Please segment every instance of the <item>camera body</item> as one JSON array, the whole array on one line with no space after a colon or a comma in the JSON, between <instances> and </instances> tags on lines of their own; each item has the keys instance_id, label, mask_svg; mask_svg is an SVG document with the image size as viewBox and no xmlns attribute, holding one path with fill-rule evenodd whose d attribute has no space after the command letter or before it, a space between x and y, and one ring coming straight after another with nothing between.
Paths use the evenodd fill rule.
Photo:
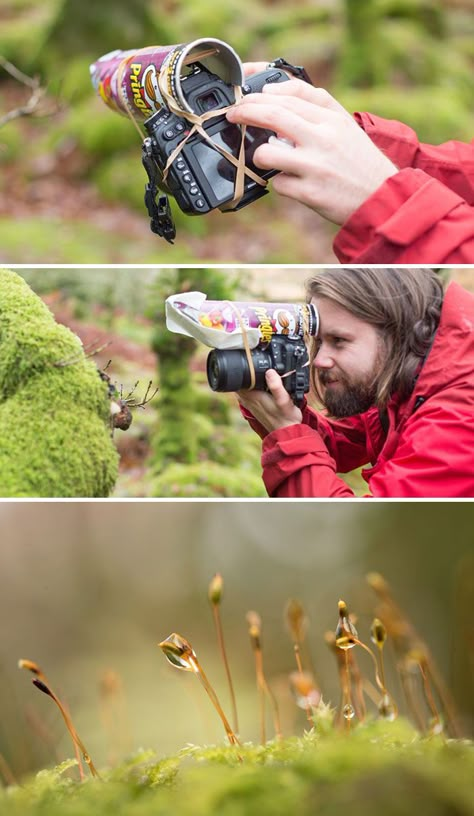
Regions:
<instances>
[{"instance_id":1,"label":"camera body","mask_svg":"<svg viewBox=\"0 0 474 816\"><path fill-rule=\"evenodd\" d=\"M143 162L150 176L150 161L154 167L156 186L175 198L181 210L189 215L203 214L220 207L233 200L236 169L222 154L212 148L199 133L194 133L183 146L181 151L170 167L165 183L163 179L163 171L172 153L189 133L192 125L187 122L185 112L182 118L164 107L145 121L144 125L149 135L144 141ZM181 86L188 105L199 115L233 104L235 100L233 87L198 63L194 63L190 74L181 80ZM239 126L229 123L224 114L204 122L204 129L212 141L229 151L237 158L241 142L241 132ZM266 180L275 175L277 170L264 171L254 166L252 160L255 149L261 144L265 143L273 132L262 128L248 127L245 138L245 164L261 178ZM274 67L249 77L243 88L243 94L260 92L265 84L284 82L289 78L283 69ZM233 210L239 209L266 194L267 189L245 175L244 196Z\"/></svg>"},{"instance_id":2,"label":"camera body","mask_svg":"<svg viewBox=\"0 0 474 816\"><path fill-rule=\"evenodd\" d=\"M283 383L295 405L300 406L310 386L310 370L308 364L308 353L304 341L299 337L291 337L283 335L274 335L269 342L260 343L251 351L251 355L255 372L255 390L267 390L265 372L270 369L275 369L279 375L283 377ZM228 350L213 349L207 357L207 374L209 385L213 391L230 392L249 388L251 384L251 374L246 353L243 349Z\"/></svg>"}]
</instances>

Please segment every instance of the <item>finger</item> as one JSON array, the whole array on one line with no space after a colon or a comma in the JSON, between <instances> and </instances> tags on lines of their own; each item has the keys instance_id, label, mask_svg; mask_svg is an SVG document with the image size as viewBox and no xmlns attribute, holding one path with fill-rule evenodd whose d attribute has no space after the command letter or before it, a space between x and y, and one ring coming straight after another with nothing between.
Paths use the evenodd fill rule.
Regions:
<instances>
[{"instance_id":1,"label":"finger","mask_svg":"<svg viewBox=\"0 0 474 816\"><path fill-rule=\"evenodd\" d=\"M307 171L307 166L303 160L301 155L301 151L287 146L280 146L275 143L267 143L258 147L255 152L253 158L253 162L256 167L265 170L275 170L295 176L303 176Z\"/></svg>"},{"instance_id":2,"label":"finger","mask_svg":"<svg viewBox=\"0 0 474 816\"><path fill-rule=\"evenodd\" d=\"M265 106L269 109L273 107L280 111L290 111L302 117L305 121L316 124L333 120L334 116L334 111L329 108L310 103L306 100L301 99L288 95L280 95L277 100L274 95L255 93L244 97L244 99L235 107L237 108L245 104L254 105Z\"/></svg>"},{"instance_id":3,"label":"finger","mask_svg":"<svg viewBox=\"0 0 474 816\"><path fill-rule=\"evenodd\" d=\"M278 194L298 201L314 208L316 203L313 199L307 198L307 186L303 175L300 176L281 173L273 178L273 188ZM314 190L313 195L314 198Z\"/></svg>"},{"instance_id":4,"label":"finger","mask_svg":"<svg viewBox=\"0 0 474 816\"><path fill-rule=\"evenodd\" d=\"M273 106L250 104L243 102L228 111L226 115L228 120L233 123L251 125L271 130L297 144L312 144L314 140L314 125L306 121L300 116L289 110L282 111L279 107Z\"/></svg>"},{"instance_id":5,"label":"finger","mask_svg":"<svg viewBox=\"0 0 474 816\"><path fill-rule=\"evenodd\" d=\"M324 88L317 88L299 79L292 79L287 82L275 84L266 84L262 90L262 93L269 96L274 96L289 95L308 102L314 105L342 113L352 118L350 113Z\"/></svg>"},{"instance_id":6,"label":"finger","mask_svg":"<svg viewBox=\"0 0 474 816\"><path fill-rule=\"evenodd\" d=\"M262 62L247 62L243 63L244 75L248 77L254 74L259 73L266 70L268 66L268 62Z\"/></svg>"},{"instance_id":7,"label":"finger","mask_svg":"<svg viewBox=\"0 0 474 816\"><path fill-rule=\"evenodd\" d=\"M266 373L265 377L267 386L271 393L276 405L280 410L293 405L293 404L289 395L284 386L281 378L275 370L269 369Z\"/></svg>"}]
</instances>

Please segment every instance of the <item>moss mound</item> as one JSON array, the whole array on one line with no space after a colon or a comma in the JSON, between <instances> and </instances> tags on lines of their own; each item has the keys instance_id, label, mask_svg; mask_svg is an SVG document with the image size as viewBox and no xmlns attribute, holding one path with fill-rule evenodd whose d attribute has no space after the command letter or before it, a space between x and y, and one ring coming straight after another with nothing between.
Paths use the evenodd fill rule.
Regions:
<instances>
[{"instance_id":1,"label":"moss mound","mask_svg":"<svg viewBox=\"0 0 474 816\"><path fill-rule=\"evenodd\" d=\"M257 814L261 816L277 816L290 813L296 816L347 816L410 816L421 808L429 816L471 816L474 811L474 792L471 784L474 768L474 754L471 744L420 739L406 722L401 721L390 724L378 722L359 728L351 734L331 733L322 735L313 730L302 738L292 738L263 747L246 745L241 748L186 748L176 756L160 760L153 752L141 752L119 767L102 775L103 782L89 781L82 785L61 774L74 763L74 759L51 771L43 771L23 787L11 788L0 796L0 812L15 816L28 816L43 813L53 816L111 813L131 816L175 814L186 816Z\"/></svg>"},{"instance_id":2,"label":"moss mound","mask_svg":"<svg viewBox=\"0 0 474 816\"><path fill-rule=\"evenodd\" d=\"M118 457L111 439L109 423L109 406L105 385L98 376L94 362L86 358L80 340L66 328L57 324L47 307L32 291L20 276L9 270L0 270L0 497L91 497L108 496L116 480Z\"/></svg>"}]
</instances>

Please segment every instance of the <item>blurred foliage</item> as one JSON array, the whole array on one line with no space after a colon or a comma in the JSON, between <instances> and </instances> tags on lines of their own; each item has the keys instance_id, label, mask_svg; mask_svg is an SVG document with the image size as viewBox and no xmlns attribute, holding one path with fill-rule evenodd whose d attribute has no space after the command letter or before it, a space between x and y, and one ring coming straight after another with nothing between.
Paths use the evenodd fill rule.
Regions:
<instances>
[{"instance_id":1,"label":"blurred foliage","mask_svg":"<svg viewBox=\"0 0 474 816\"><path fill-rule=\"evenodd\" d=\"M240 465L246 462L249 447L239 445L240 430L229 427L231 419L227 404L221 396L216 396L208 389L198 389L192 373L191 360L199 345L193 338L167 331L165 320L165 300L169 295L189 291L204 291L210 300L232 300L236 297L237 278L224 270L214 268L204 269L181 268L174 270L164 270L154 284L148 313L153 318L155 327L151 346L158 356L160 390L157 405L158 416L156 432L153 439L153 469L157 476L153 488L153 495L164 497L191 496L234 496L243 489L243 496L263 494L261 480L247 468L247 473L240 471ZM257 452L257 444L252 450Z\"/></svg>"},{"instance_id":2,"label":"blurred foliage","mask_svg":"<svg viewBox=\"0 0 474 816\"><path fill-rule=\"evenodd\" d=\"M246 61L270 59L280 55L307 68L315 83L326 87L351 110L370 110L385 117L400 119L415 129L422 140L436 143L453 138L469 140L474 130L472 100L474 93L474 25L468 0L451 5L444 0L306 0L291 8L281 0L230 0L217 6L214 0L164 0L104 0L100 3L84 0L79 8L72 0L47 0L39 6L32 0L5 0L0 16L0 53L24 70L41 72L53 95L59 94L64 106L60 114L45 122L35 121L34 128L10 124L2 130L2 164L15 164L28 187L36 179L30 168L44 154L52 155L66 176L64 180L72 189L83 183L91 184L104 205L114 204L142 212L144 235L147 229L142 200L145 180L136 131L127 119L111 112L94 94L89 79L88 64L110 50L189 41L210 35L228 41ZM23 215L21 235L29 238L22 242L7 214L0 238L8 257L28 262L40 258L56 262L149 261L159 253L161 261L181 262L219 258L245 260L244 247L235 245L235 234L247 230L243 213L223 219L186 217L175 207L181 237L176 248L141 240L138 259L136 237L128 248L122 236L112 236L105 230L77 222L89 220L86 212L70 226L67 214L59 229L73 232L68 241L57 237L49 224ZM323 257L307 257L298 237L303 225L297 221L288 226L285 201L259 201L259 223L272 218L272 242L257 243L251 261L324 261ZM63 150L72 143L82 159L69 166L61 160ZM229 239L227 256L212 238L215 230ZM332 228L324 224L320 228L331 240Z\"/></svg>"},{"instance_id":3,"label":"blurred foliage","mask_svg":"<svg viewBox=\"0 0 474 816\"><path fill-rule=\"evenodd\" d=\"M3 269L0 273L0 333L2 344L0 367L0 495L4 497L88 497L107 496L113 488L117 473L117 455L111 440L110 421L110 407L104 383L99 378L96 366L86 358L77 338L66 327L56 324L50 312L16 273Z\"/></svg>"},{"instance_id":4,"label":"blurred foliage","mask_svg":"<svg viewBox=\"0 0 474 816\"><path fill-rule=\"evenodd\" d=\"M104 783L88 781L81 785L62 775L73 763L66 762L54 769L42 772L24 786L10 788L0 795L0 812L11 816L48 813L48 816L97 813L158 814L179 814L232 816L248 813L276 816L289 813L334 815L349 812L357 816L379 816L381 810L389 816L410 816L423 802L423 811L431 816L471 816L474 805L472 779L474 760L472 745L452 743L447 745L441 740L421 741L406 722L389 724L375 723L346 735L330 732L322 736L314 729L302 738L293 738L259 747L248 744L239 748L189 746L175 756L160 759L152 752L141 751L121 766L104 774Z\"/></svg>"},{"instance_id":5,"label":"blurred foliage","mask_svg":"<svg viewBox=\"0 0 474 816\"><path fill-rule=\"evenodd\" d=\"M149 299L151 285L156 276L156 270L135 268L130 269L89 269L73 270L65 268L49 268L39 270L21 269L21 275L39 295L44 295L55 292L59 293L61 301L73 300L75 316L89 319L94 318L99 323L105 312L109 326L111 317L116 310L124 310L131 320L143 317L146 310Z\"/></svg>"}]
</instances>

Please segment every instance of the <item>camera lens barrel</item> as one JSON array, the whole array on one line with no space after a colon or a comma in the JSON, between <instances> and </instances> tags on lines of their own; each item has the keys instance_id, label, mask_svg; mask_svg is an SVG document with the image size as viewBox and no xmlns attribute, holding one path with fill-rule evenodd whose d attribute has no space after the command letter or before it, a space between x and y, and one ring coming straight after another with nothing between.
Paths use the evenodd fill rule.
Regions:
<instances>
[{"instance_id":1,"label":"camera lens barrel","mask_svg":"<svg viewBox=\"0 0 474 816\"><path fill-rule=\"evenodd\" d=\"M251 373L245 351L240 349L228 350L214 349L209 354L207 360L207 374L209 385L213 391L230 392L251 388ZM255 388L261 390L266 388L265 372L273 367L274 361L272 355L269 350L258 347L251 352L255 375Z\"/></svg>"},{"instance_id":2,"label":"camera lens barrel","mask_svg":"<svg viewBox=\"0 0 474 816\"><path fill-rule=\"evenodd\" d=\"M207 360L207 375L209 384L212 390L224 392L233 392L250 386L251 378L247 358L244 350L224 350L214 349L209 354Z\"/></svg>"}]
</instances>

